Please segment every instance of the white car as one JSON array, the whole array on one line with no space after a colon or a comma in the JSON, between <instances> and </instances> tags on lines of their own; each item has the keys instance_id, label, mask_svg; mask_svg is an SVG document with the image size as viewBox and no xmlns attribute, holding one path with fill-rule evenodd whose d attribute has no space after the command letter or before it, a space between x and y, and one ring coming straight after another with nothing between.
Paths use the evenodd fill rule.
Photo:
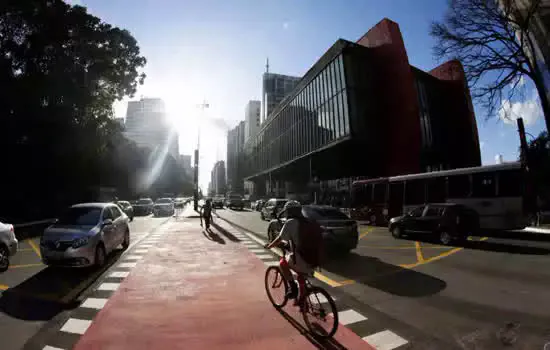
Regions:
<instances>
[{"instance_id":1,"label":"white car","mask_svg":"<svg viewBox=\"0 0 550 350\"><path fill-rule=\"evenodd\" d=\"M6 271L9 267L9 257L14 255L17 251L18 247L18 241L16 238L13 225L0 222L0 272Z\"/></svg>"},{"instance_id":2,"label":"white car","mask_svg":"<svg viewBox=\"0 0 550 350\"><path fill-rule=\"evenodd\" d=\"M47 265L74 267L101 266L105 264L107 256L119 246L126 250L130 243L129 218L118 206L112 203L86 203L71 206L54 224L45 230L40 243L40 248L43 262Z\"/></svg>"}]
</instances>

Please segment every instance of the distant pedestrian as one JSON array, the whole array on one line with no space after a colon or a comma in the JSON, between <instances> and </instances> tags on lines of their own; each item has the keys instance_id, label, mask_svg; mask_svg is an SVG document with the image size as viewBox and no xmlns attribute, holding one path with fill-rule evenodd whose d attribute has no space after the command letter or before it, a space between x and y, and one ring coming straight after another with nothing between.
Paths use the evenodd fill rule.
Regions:
<instances>
[{"instance_id":1,"label":"distant pedestrian","mask_svg":"<svg viewBox=\"0 0 550 350\"><path fill-rule=\"evenodd\" d=\"M204 217L205 226L206 230L209 230L211 222L213 221L212 214L212 201L210 198L205 201L205 204L201 207L200 212L200 218L201 228L203 225L203 219Z\"/></svg>"}]
</instances>

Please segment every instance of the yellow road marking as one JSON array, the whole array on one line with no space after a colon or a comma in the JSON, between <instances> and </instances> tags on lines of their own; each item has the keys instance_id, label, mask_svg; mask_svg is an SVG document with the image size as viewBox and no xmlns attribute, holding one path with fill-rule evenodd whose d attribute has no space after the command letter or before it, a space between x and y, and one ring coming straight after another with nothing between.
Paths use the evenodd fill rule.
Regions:
<instances>
[{"instance_id":1,"label":"yellow road marking","mask_svg":"<svg viewBox=\"0 0 550 350\"><path fill-rule=\"evenodd\" d=\"M40 263L36 264L26 264L14 265L10 265L9 269L16 268L33 267L38 266L44 266L44 264Z\"/></svg>"},{"instance_id":2,"label":"yellow road marking","mask_svg":"<svg viewBox=\"0 0 550 350\"><path fill-rule=\"evenodd\" d=\"M357 282L354 280L349 279L351 280L346 280L339 282L340 286L343 286L353 284Z\"/></svg>"},{"instance_id":3,"label":"yellow road marking","mask_svg":"<svg viewBox=\"0 0 550 350\"><path fill-rule=\"evenodd\" d=\"M400 267L407 268L412 268L438 260L456 253L462 250L464 250L464 248L460 247L458 247L442 253L436 256L426 259L422 261L418 261L417 263L409 264L403 264L399 265ZM488 237L482 237L479 241L484 241L488 239Z\"/></svg>"},{"instance_id":4,"label":"yellow road marking","mask_svg":"<svg viewBox=\"0 0 550 350\"><path fill-rule=\"evenodd\" d=\"M369 235L369 231L364 231L366 232L362 232L359 237L359 240L366 236L368 233Z\"/></svg>"},{"instance_id":5,"label":"yellow road marking","mask_svg":"<svg viewBox=\"0 0 550 350\"><path fill-rule=\"evenodd\" d=\"M0 284L0 290L7 290L9 287L6 285Z\"/></svg>"},{"instance_id":6,"label":"yellow road marking","mask_svg":"<svg viewBox=\"0 0 550 350\"><path fill-rule=\"evenodd\" d=\"M27 240L27 241L38 256L40 259L41 257L41 255L40 250L36 244L32 239Z\"/></svg>"},{"instance_id":7,"label":"yellow road marking","mask_svg":"<svg viewBox=\"0 0 550 350\"><path fill-rule=\"evenodd\" d=\"M415 243L416 252L417 262L424 262L424 258L422 252L420 243L417 240Z\"/></svg>"}]
</instances>

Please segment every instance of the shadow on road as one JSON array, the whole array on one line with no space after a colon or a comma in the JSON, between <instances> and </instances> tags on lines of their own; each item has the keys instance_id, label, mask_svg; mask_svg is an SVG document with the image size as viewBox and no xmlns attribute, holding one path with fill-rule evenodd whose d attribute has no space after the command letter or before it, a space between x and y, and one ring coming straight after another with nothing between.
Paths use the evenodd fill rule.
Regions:
<instances>
[{"instance_id":1,"label":"shadow on road","mask_svg":"<svg viewBox=\"0 0 550 350\"><path fill-rule=\"evenodd\" d=\"M233 242L240 242L240 239L239 239L229 232L220 226L215 223L212 223L212 226L216 228L219 232L225 236L230 240Z\"/></svg>"},{"instance_id":2,"label":"shadow on road","mask_svg":"<svg viewBox=\"0 0 550 350\"><path fill-rule=\"evenodd\" d=\"M422 297L436 294L446 288L446 282L437 278L422 273L417 271L386 263L376 258L360 255L352 251L346 256L339 259L330 261L323 265L323 269L355 281L394 295L409 297Z\"/></svg>"},{"instance_id":3,"label":"shadow on road","mask_svg":"<svg viewBox=\"0 0 550 350\"><path fill-rule=\"evenodd\" d=\"M318 339L313 335L295 319L285 311L282 309L278 309L279 312L283 318L284 318L295 328L318 349L329 350L343 350L348 349L341 344L336 340L332 338L328 339Z\"/></svg>"},{"instance_id":4,"label":"shadow on road","mask_svg":"<svg viewBox=\"0 0 550 350\"><path fill-rule=\"evenodd\" d=\"M14 230L15 232L16 238L20 241L25 240L31 238L42 236L43 232L48 226L52 224L51 222L47 223L43 223L37 224L21 227L16 226Z\"/></svg>"},{"instance_id":5,"label":"shadow on road","mask_svg":"<svg viewBox=\"0 0 550 350\"><path fill-rule=\"evenodd\" d=\"M100 269L94 268L83 268L75 269L55 267L47 267L18 285L5 291L0 298L0 312L18 319L35 321L36 320L49 320L62 311L67 309L71 309L77 306L76 299L86 289L104 272L113 264L117 261L123 251L120 250L111 255L106 265Z\"/></svg>"},{"instance_id":6,"label":"shadow on road","mask_svg":"<svg viewBox=\"0 0 550 350\"><path fill-rule=\"evenodd\" d=\"M209 228L202 231L202 232L205 237L210 240L220 244L226 244L224 239L221 237L216 233Z\"/></svg>"}]
</instances>

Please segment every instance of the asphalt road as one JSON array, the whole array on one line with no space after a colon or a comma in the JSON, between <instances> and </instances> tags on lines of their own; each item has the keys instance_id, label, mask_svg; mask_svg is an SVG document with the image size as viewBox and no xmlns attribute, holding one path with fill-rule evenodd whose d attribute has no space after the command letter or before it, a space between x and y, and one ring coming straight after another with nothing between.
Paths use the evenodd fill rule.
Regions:
<instances>
[{"instance_id":1,"label":"asphalt road","mask_svg":"<svg viewBox=\"0 0 550 350\"><path fill-rule=\"evenodd\" d=\"M120 252L113 254L105 268L99 271L91 269L67 269L47 267L41 263L39 248L39 237L29 238L28 232L16 230L16 234L20 236L20 250L11 260L11 265L9 270L0 275L0 346L1 350L21 349L28 340L50 321L74 307L73 303L80 293L84 291L120 256ZM136 217L134 221L130 223L131 243L140 239L170 218L155 218L149 217Z\"/></svg>"},{"instance_id":2,"label":"asphalt road","mask_svg":"<svg viewBox=\"0 0 550 350\"><path fill-rule=\"evenodd\" d=\"M386 228L361 227L359 246L347 256L327 263L318 277L333 287L333 291L346 297L370 320L369 324L389 329L410 342L403 348L424 349L456 348L461 349L543 349L545 344L550 341L550 256L550 235L530 235L524 232L512 232L486 233L492 237L472 237L462 246L441 246L430 242L429 237L410 237L398 240L391 237ZM262 221L258 212L217 210L217 214L250 232L266 238L267 221Z\"/></svg>"}]
</instances>

